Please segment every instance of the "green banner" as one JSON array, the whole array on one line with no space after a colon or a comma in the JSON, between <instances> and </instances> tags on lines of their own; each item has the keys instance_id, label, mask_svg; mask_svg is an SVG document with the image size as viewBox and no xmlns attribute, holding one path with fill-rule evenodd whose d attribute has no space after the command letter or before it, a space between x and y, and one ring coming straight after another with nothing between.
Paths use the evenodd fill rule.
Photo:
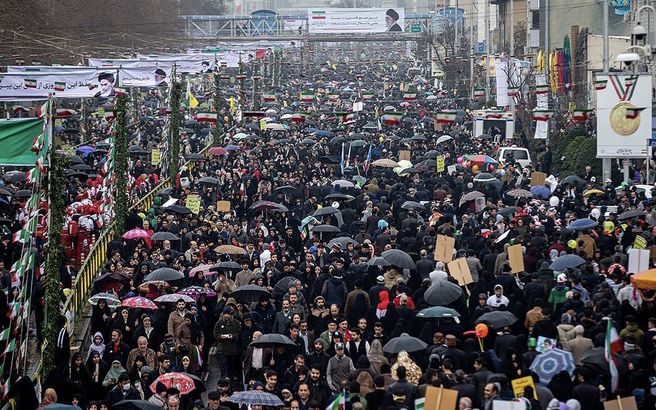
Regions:
<instances>
[{"instance_id":1,"label":"green banner","mask_svg":"<svg viewBox=\"0 0 656 410\"><path fill-rule=\"evenodd\" d=\"M28 119L20 119L0 120L0 166L34 166L37 158L36 154L31 150L35 138L43 132L43 124L44 120L39 118L30 118Z\"/></svg>"}]
</instances>

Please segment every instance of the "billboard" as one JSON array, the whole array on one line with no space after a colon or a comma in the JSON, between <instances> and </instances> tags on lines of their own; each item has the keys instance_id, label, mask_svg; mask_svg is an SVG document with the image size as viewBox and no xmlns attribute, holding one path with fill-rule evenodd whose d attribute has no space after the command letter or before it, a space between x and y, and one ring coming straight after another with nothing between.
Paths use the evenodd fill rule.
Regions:
<instances>
[{"instance_id":1,"label":"billboard","mask_svg":"<svg viewBox=\"0 0 656 410\"><path fill-rule=\"evenodd\" d=\"M171 72L171 67L145 66L147 67L121 68L119 71L119 82L121 87L167 87L170 82Z\"/></svg>"},{"instance_id":2,"label":"billboard","mask_svg":"<svg viewBox=\"0 0 656 410\"><path fill-rule=\"evenodd\" d=\"M651 92L652 88L650 75L628 75L598 75L595 80L595 87L597 91L597 157L601 158L605 157L612 158L622 157L631 158L645 157L647 153L647 141L651 135L651 123L652 111Z\"/></svg>"},{"instance_id":3,"label":"billboard","mask_svg":"<svg viewBox=\"0 0 656 410\"><path fill-rule=\"evenodd\" d=\"M37 100L44 99L50 95L60 98L80 98L99 97L104 98L114 96L117 77L117 70L92 70L88 70L57 72L28 72L0 73L0 100Z\"/></svg>"},{"instance_id":4,"label":"billboard","mask_svg":"<svg viewBox=\"0 0 656 410\"><path fill-rule=\"evenodd\" d=\"M310 34L351 33L369 33L400 32L404 32L404 20L405 14L403 8L393 8L388 9L380 8L312 8L308 10L308 29Z\"/></svg>"}]
</instances>

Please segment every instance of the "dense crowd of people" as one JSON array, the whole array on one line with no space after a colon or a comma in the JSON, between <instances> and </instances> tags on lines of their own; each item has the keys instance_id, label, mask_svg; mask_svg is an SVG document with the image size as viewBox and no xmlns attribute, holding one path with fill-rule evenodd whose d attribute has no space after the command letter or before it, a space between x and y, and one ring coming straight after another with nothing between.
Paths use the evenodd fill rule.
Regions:
<instances>
[{"instance_id":1,"label":"dense crowd of people","mask_svg":"<svg viewBox=\"0 0 656 410\"><path fill-rule=\"evenodd\" d=\"M636 288L629 265L629 249L650 249L656 217L649 194L627 183L621 187L594 174L589 167L576 176L558 175L542 164L547 181L531 187L532 165L522 166L511 158L502 163L494 160L497 149L517 142L471 135L471 115L459 102L440 95L434 85L412 75L402 63L391 67L344 62L331 70L320 64L309 73L287 72L290 79L278 92L279 102L266 105L259 116L246 117L222 142L182 171L174 188L159 193L151 209L135 209L128 218L126 232L110 242L107 262L93 288L90 344L72 355L62 348L56 369L44 379L42 404L72 403L86 409L133 408L122 400L146 401L156 409L238 409L244 405L232 398L238 391L260 391L277 396L285 410L335 409L343 397L346 409L419 409L428 389L442 387L458 391L454 408L495 410L499 401L514 400L527 409L597 410L618 395L635 397L639 409L653 408L656 391L656 322L652 292ZM444 260L435 260L438 234L456 239L452 259L464 258L472 280L465 280ZM344 101L357 100L364 90L374 92L374 99L352 118L336 115ZM431 120L437 109L463 109L453 124L436 124ZM320 100L306 107L295 101L302 91L315 92ZM520 245L523 270L519 273L510 263L513 245ZM408 101L399 89L386 83L408 83L418 95ZM135 174L159 175L144 162L134 164ZM521 392L514 391L512 381L527 376L531 379ZM399 123L386 123L385 113L402 112ZM186 118L193 136L206 126L194 122ZM554 367L540 364L551 356L563 357ZM146 135L158 135L157 126L146 121ZM611 363L606 359L607 337L612 343ZM261 126L260 119L267 123L286 124L278 129ZM143 137L140 146L150 150L149 137ZM253 402L249 407L258 410L268 403Z\"/></svg>"}]
</instances>

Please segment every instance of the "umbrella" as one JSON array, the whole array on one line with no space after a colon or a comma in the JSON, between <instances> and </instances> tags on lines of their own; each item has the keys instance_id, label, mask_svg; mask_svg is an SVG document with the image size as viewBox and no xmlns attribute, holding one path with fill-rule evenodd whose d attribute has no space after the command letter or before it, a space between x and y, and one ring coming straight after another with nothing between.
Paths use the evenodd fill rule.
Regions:
<instances>
[{"instance_id":1,"label":"umbrella","mask_svg":"<svg viewBox=\"0 0 656 410\"><path fill-rule=\"evenodd\" d=\"M208 150L208 154L211 155L224 155L228 152L222 147L213 147Z\"/></svg>"},{"instance_id":2,"label":"umbrella","mask_svg":"<svg viewBox=\"0 0 656 410\"><path fill-rule=\"evenodd\" d=\"M486 195L479 191L472 191L463 195L460 199L460 205L461 205L466 202L474 200L480 197L484 197Z\"/></svg>"},{"instance_id":3,"label":"umbrella","mask_svg":"<svg viewBox=\"0 0 656 410\"><path fill-rule=\"evenodd\" d=\"M644 211L636 210L630 210L622 213L618 216L618 220L626 220L646 216L646 214Z\"/></svg>"},{"instance_id":4,"label":"umbrella","mask_svg":"<svg viewBox=\"0 0 656 410\"><path fill-rule=\"evenodd\" d=\"M463 292L461 287L454 283L446 280L440 280L427 289L424 295L424 299L429 305L436 306L444 306L453 303L461 297Z\"/></svg>"},{"instance_id":5,"label":"umbrella","mask_svg":"<svg viewBox=\"0 0 656 410\"><path fill-rule=\"evenodd\" d=\"M229 295L239 301L246 302L255 302L259 301L262 297L271 298L271 294L265 288L255 285L244 285L239 287Z\"/></svg>"},{"instance_id":6,"label":"umbrella","mask_svg":"<svg viewBox=\"0 0 656 410\"><path fill-rule=\"evenodd\" d=\"M205 177L198 179L196 182L203 184L214 185L219 185L219 180L215 178L211 177Z\"/></svg>"},{"instance_id":7,"label":"umbrella","mask_svg":"<svg viewBox=\"0 0 656 410\"><path fill-rule=\"evenodd\" d=\"M395 249L391 249L382 253L381 256L393 265L400 268L412 270L415 269L415 264L411 256L405 252L401 250Z\"/></svg>"},{"instance_id":8,"label":"umbrella","mask_svg":"<svg viewBox=\"0 0 656 410\"><path fill-rule=\"evenodd\" d=\"M437 140L437 144L440 144L447 141L453 140L453 137L449 135L441 135Z\"/></svg>"},{"instance_id":9,"label":"umbrella","mask_svg":"<svg viewBox=\"0 0 656 410\"><path fill-rule=\"evenodd\" d=\"M404 169L398 174L401 175L416 174L420 172L419 170L414 167L411 167Z\"/></svg>"},{"instance_id":10,"label":"umbrella","mask_svg":"<svg viewBox=\"0 0 656 410\"><path fill-rule=\"evenodd\" d=\"M593 228L597 226L598 224L597 222L588 218L581 218L583 219L578 219L572 222L568 227L573 230L580 230Z\"/></svg>"},{"instance_id":11,"label":"umbrella","mask_svg":"<svg viewBox=\"0 0 656 410\"><path fill-rule=\"evenodd\" d=\"M540 185L541 186L533 186L530 188L530 192L536 196L536 197L544 199L548 199L551 195L551 191L548 187Z\"/></svg>"},{"instance_id":12,"label":"umbrella","mask_svg":"<svg viewBox=\"0 0 656 410\"><path fill-rule=\"evenodd\" d=\"M129 281L130 278L118 272L108 272L104 274L95 279L94 283L97 284L101 284L101 283L114 281L115 282L124 282Z\"/></svg>"},{"instance_id":13,"label":"umbrella","mask_svg":"<svg viewBox=\"0 0 656 410\"><path fill-rule=\"evenodd\" d=\"M584 197L596 195L604 195L605 193L605 192L598 189L590 189L586 191L583 194Z\"/></svg>"},{"instance_id":14,"label":"umbrella","mask_svg":"<svg viewBox=\"0 0 656 410\"><path fill-rule=\"evenodd\" d=\"M235 262L231 261L223 261L218 263L211 266L210 269L212 271L238 271L242 270L242 269L241 265Z\"/></svg>"},{"instance_id":15,"label":"umbrella","mask_svg":"<svg viewBox=\"0 0 656 410\"><path fill-rule=\"evenodd\" d=\"M233 393L228 399L228 401L242 405L260 405L270 407L279 407L284 405L281 399L277 396L273 394L262 391L254 390L249 390L247 391L241 391Z\"/></svg>"},{"instance_id":16,"label":"umbrella","mask_svg":"<svg viewBox=\"0 0 656 410\"><path fill-rule=\"evenodd\" d=\"M296 192L297 190L297 188L293 186L289 185L284 185L286 186L281 186L275 189L274 192L279 193L288 194L292 194Z\"/></svg>"},{"instance_id":17,"label":"umbrella","mask_svg":"<svg viewBox=\"0 0 656 410\"><path fill-rule=\"evenodd\" d=\"M493 327L499 329L507 326L511 326L518 321L517 317L512 313L508 311L494 311L483 314L474 323L482 323L484 322Z\"/></svg>"},{"instance_id":18,"label":"umbrella","mask_svg":"<svg viewBox=\"0 0 656 410\"><path fill-rule=\"evenodd\" d=\"M570 184L573 185L578 185L582 186L586 184L587 182L583 179L575 175L571 175L566 177L560 181L560 185Z\"/></svg>"},{"instance_id":19,"label":"umbrella","mask_svg":"<svg viewBox=\"0 0 656 410\"><path fill-rule=\"evenodd\" d=\"M312 227L311 230L312 232L327 233L338 233L342 231L338 228L334 226L327 224L320 224Z\"/></svg>"},{"instance_id":20,"label":"umbrella","mask_svg":"<svg viewBox=\"0 0 656 410\"><path fill-rule=\"evenodd\" d=\"M3 179L7 182L12 183L18 183L23 182L26 178L27 177L25 172L23 171L9 171L3 175Z\"/></svg>"},{"instance_id":21,"label":"umbrella","mask_svg":"<svg viewBox=\"0 0 656 410\"><path fill-rule=\"evenodd\" d=\"M162 303L175 303L179 300L181 299L185 301L187 303L194 303L195 301L196 300L188 295L180 294L166 294L161 296L160 296L154 300L155 302Z\"/></svg>"},{"instance_id":22,"label":"umbrella","mask_svg":"<svg viewBox=\"0 0 656 410\"><path fill-rule=\"evenodd\" d=\"M282 298L285 294L289 292L289 288L296 285L297 278L293 276L286 276L279 280L276 284L274 288L273 293L276 298Z\"/></svg>"},{"instance_id":23,"label":"umbrella","mask_svg":"<svg viewBox=\"0 0 656 410\"><path fill-rule=\"evenodd\" d=\"M420 339L409 335L407 333L403 333L399 336L391 339L384 345L383 350L386 353L393 354L397 354L402 351L411 352L421 351L426 349L428 345Z\"/></svg>"},{"instance_id":24,"label":"umbrella","mask_svg":"<svg viewBox=\"0 0 656 410\"><path fill-rule=\"evenodd\" d=\"M238 151L241 149L237 146L232 144L228 145L224 148L224 150L229 152L234 151Z\"/></svg>"},{"instance_id":25,"label":"umbrella","mask_svg":"<svg viewBox=\"0 0 656 410\"><path fill-rule=\"evenodd\" d=\"M172 372L170 373L161 374L150 386L151 391L155 393L157 384L161 383L165 385L167 389L174 387L179 390L181 395L185 395L190 393L195 389L195 385L193 380L185 373Z\"/></svg>"},{"instance_id":26,"label":"umbrella","mask_svg":"<svg viewBox=\"0 0 656 410\"><path fill-rule=\"evenodd\" d=\"M423 318L446 318L450 317L457 318L461 315L455 310L450 308L439 306L433 306L435 307L426 308L420 311L416 316Z\"/></svg>"},{"instance_id":27,"label":"umbrella","mask_svg":"<svg viewBox=\"0 0 656 410\"><path fill-rule=\"evenodd\" d=\"M507 217L513 214L518 211L519 211L520 208L515 206L507 206L509 207L504 207L498 210L498 214L499 214L504 217Z\"/></svg>"},{"instance_id":28,"label":"umbrella","mask_svg":"<svg viewBox=\"0 0 656 410\"><path fill-rule=\"evenodd\" d=\"M19 198L27 198L31 197L32 193L28 190L18 190L14 195L14 197Z\"/></svg>"},{"instance_id":29,"label":"umbrella","mask_svg":"<svg viewBox=\"0 0 656 410\"><path fill-rule=\"evenodd\" d=\"M78 171L91 171L92 169L89 165L85 164L78 164L71 166L70 169Z\"/></svg>"},{"instance_id":30,"label":"umbrella","mask_svg":"<svg viewBox=\"0 0 656 410\"><path fill-rule=\"evenodd\" d=\"M386 259L382 257L376 256L378 257L371 258L368 262L367 260L367 265L372 266L391 266L391 263Z\"/></svg>"},{"instance_id":31,"label":"umbrella","mask_svg":"<svg viewBox=\"0 0 656 410\"><path fill-rule=\"evenodd\" d=\"M405 201L401 206L402 209L411 210L409 209L421 210L425 210L426 208L418 202L414 201Z\"/></svg>"},{"instance_id":32,"label":"umbrella","mask_svg":"<svg viewBox=\"0 0 656 410\"><path fill-rule=\"evenodd\" d=\"M331 215L340 212L339 210L331 206L326 206L319 209L313 213L314 218L315 217L319 217Z\"/></svg>"},{"instance_id":33,"label":"umbrella","mask_svg":"<svg viewBox=\"0 0 656 410\"><path fill-rule=\"evenodd\" d=\"M585 366L592 368L596 372L607 375L610 375L609 365L605 355L605 347L598 347L586 351L581 357L581 363ZM619 373L626 373L626 360L620 355L613 352L613 357Z\"/></svg>"},{"instance_id":34,"label":"umbrella","mask_svg":"<svg viewBox=\"0 0 656 410\"><path fill-rule=\"evenodd\" d=\"M485 183L495 181L496 179L492 174L484 172L477 174L474 178L474 182L478 182Z\"/></svg>"},{"instance_id":35,"label":"umbrella","mask_svg":"<svg viewBox=\"0 0 656 410\"><path fill-rule=\"evenodd\" d=\"M264 334L258 337L258 339L250 343L250 346L257 347L264 347L283 346L296 347L295 342L285 335L274 333Z\"/></svg>"},{"instance_id":36,"label":"umbrella","mask_svg":"<svg viewBox=\"0 0 656 410\"><path fill-rule=\"evenodd\" d=\"M342 180L344 179L340 180L336 180L331 183L333 185L332 186L344 188L351 188L355 186L353 183L347 180Z\"/></svg>"},{"instance_id":37,"label":"umbrella","mask_svg":"<svg viewBox=\"0 0 656 410\"><path fill-rule=\"evenodd\" d=\"M395 168L399 166L397 162L390 159L379 159L377 160L372 162L371 164L372 166L390 168Z\"/></svg>"},{"instance_id":38,"label":"umbrella","mask_svg":"<svg viewBox=\"0 0 656 410\"><path fill-rule=\"evenodd\" d=\"M240 247L233 245L220 245L214 249L215 252L219 254L240 255L247 254L246 250Z\"/></svg>"},{"instance_id":39,"label":"umbrella","mask_svg":"<svg viewBox=\"0 0 656 410\"><path fill-rule=\"evenodd\" d=\"M563 271L567 269L578 267L586 262L583 258L577 255L573 254L567 254L557 258L554 262L551 263L550 268L555 271Z\"/></svg>"},{"instance_id":40,"label":"umbrella","mask_svg":"<svg viewBox=\"0 0 656 410\"><path fill-rule=\"evenodd\" d=\"M150 238L150 236L147 231L143 230L145 229L136 228L126 232L122 237L129 240L136 239L145 239Z\"/></svg>"},{"instance_id":41,"label":"umbrella","mask_svg":"<svg viewBox=\"0 0 656 410\"><path fill-rule=\"evenodd\" d=\"M183 278L183 274L179 271L168 267L163 267L153 271L144 278L145 281L171 281L181 279Z\"/></svg>"},{"instance_id":42,"label":"umbrella","mask_svg":"<svg viewBox=\"0 0 656 410\"><path fill-rule=\"evenodd\" d=\"M494 165L498 165L498 162L494 159L487 155L465 155L464 158L469 161L470 161L475 164L480 165L487 165L491 164Z\"/></svg>"},{"instance_id":43,"label":"umbrella","mask_svg":"<svg viewBox=\"0 0 656 410\"><path fill-rule=\"evenodd\" d=\"M355 197L351 195L338 193L334 193L325 196L324 199L332 199L350 201L355 199Z\"/></svg>"},{"instance_id":44,"label":"umbrella","mask_svg":"<svg viewBox=\"0 0 656 410\"><path fill-rule=\"evenodd\" d=\"M179 240L180 238L171 232L161 231L162 232L157 232L153 234L150 238L153 240L163 241L167 240L172 241Z\"/></svg>"},{"instance_id":45,"label":"umbrella","mask_svg":"<svg viewBox=\"0 0 656 410\"><path fill-rule=\"evenodd\" d=\"M204 295L207 297L214 297L217 295L215 291L211 289L198 286L193 286L183 289L178 292L179 295L187 295L197 300L200 295Z\"/></svg>"},{"instance_id":46,"label":"umbrella","mask_svg":"<svg viewBox=\"0 0 656 410\"><path fill-rule=\"evenodd\" d=\"M181 215L187 215L193 213L190 209L185 206L179 205L180 204L175 204L165 208L166 211L174 213Z\"/></svg>"},{"instance_id":47,"label":"umbrella","mask_svg":"<svg viewBox=\"0 0 656 410\"><path fill-rule=\"evenodd\" d=\"M515 189L508 191L506 194L509 196L516 198L528 198L533 197L533 193L527 190L523 189Z\"/></svg>"},{"instance_id":48,"label":"umbrella","mask_svg":"<svg viewBox=\"0 0 656 410\"><path fill-rule=\"evenodd\" d=\"M80 410L80 407L67 404L59 403L56 403L42 407L43 409L56 410Z\"/></svg>"},{"instance_id":49,"label":"umbrella","mask_svg":"<svg viewBox=\"0 0 656 410\"><path fill-rule=\"evenodd\" d=\"M575 367L573 355L569 352L556 348L552 348L540 354L535 358L530 367L530 370L535 372L540 377L540 381L545 384L548 384L554 376L562 370L566 370L571 375Z\"/></svg>"},{"instance_id":50,"label":"umbrella","mask_svg":"<svg viewBox=\"0 0 656 410\"><path fill-rule=\"evenodd\" d=\"M352 244L357 245L358 243L357 241L351 238L347 237L337 237L328 242L327 247L329 249L336 244L338 244L344 249L349 245L347 244Z\"/></svg>"},{"instance_id":51,"label":"umbrella","mask_svg":"<svg viewBox=\"0 0 656 410\"><path fill-rule=\"evenodd\" d=\"M366 141L362 140L354 140L356 141L352 141L350 145L353 147L363 147L367 145Z\"/></svg>"},{"instance_id":52,"label":"umbrella","mask_svg":"<svg viewBox=\"0 0 656 410\"><path fill-rule=\"evenodd\" d=\"M258 201L251 206L250 209L255 210L264 210L268 209L277 210L283 212L287 212L289 211L287 207L281 204L269 201L260 200L262 201Z\"/></svg>"},{"instance_id":53,"label":"umbrella","mask_svg":"<svg viewBox=\"0 0 656 410\"><path fill-rule=\"evenodd\" d=\"M110 293L106 292L102 292L92 296L88 301L92 305L96 306L99 300L105 300L110 307L115 307L121 305L121 300L116 296Z\"/></svg>"},{"instance_id":54,"label":"umbrella","mask_svg":"<svg viewBox=\"0 0 656 410\"><path fill-rule=\"evenodd\" d=\"M277 123L270 123L266 124L266 130L281 131L286 131L287 129L285 126L285 125Z\"/></svg>"},{"instance_id":55,"label":"umbrella","mask_svg":"<svg viewBox=\"0 0 656 410\"><path fill-rule=\"evenodd\" d=\"M122 400L109 407L113 409L130 410L161 410L162 407L149 402L145 400Z\"/></svg>"},{"instance_id":56,"label":"umbrella","mask_svg":"<svg viewBox=\"0 0 656 410\"><path fill-rule=\"evenodd\" d=\"M122 300L121 306L131 308L158 310L157 306L154 302L144 297L139 296L133 297Z\"/></svg>"},{"instance_id":57,"label":"umbrella","mask_svg":"<svg viewBox=\"0 0 656 410\"><path fill-rule=\"evenodd\" d=\"M210 270L211 265L207 264L202 264L192 268L189 272L189 277L193 277L197 272L202 272L206 275Z\"/></svg>"}]
</instances>

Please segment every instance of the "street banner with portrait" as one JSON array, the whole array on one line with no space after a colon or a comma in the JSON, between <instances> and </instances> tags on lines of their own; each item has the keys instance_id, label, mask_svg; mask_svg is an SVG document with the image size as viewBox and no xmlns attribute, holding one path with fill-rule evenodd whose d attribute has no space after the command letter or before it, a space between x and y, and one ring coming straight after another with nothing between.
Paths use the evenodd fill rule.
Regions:
<instances>
[{"instance_id":1,"label":"street banner with portrait","mask_svg":"<svg viewBox=\"0 0 656 410\"><path fill-rule=\"evenodd\" d=\"M58 98L82 98L99 97L104 98L114 96L118 71L109 69L87 70L56 72L26 72L0 73L0 100L6 101L11 100L38 100L47 98L50 94Z\"/></svg>"},{"instance_id":2,"label":"street banner with portrait","mask_svg":"<svg viewBox=\"0 0 656 410\"><path fill-rule=\"evenodd\" d=\"M404 24L405 13L403 8L393 8L388 9L382 8L312 8L308 10L308 30L310 34L347 33L369 33L400 32L404 31Z\"/></svg>"},{"instance_id":3,"label":"street banner with portrait","mask_svg":"<svg viewBox=\"0 0 656 410\"><path fill-rule=\"evenodd\" d=\"M146 67L124 68L119 69L119 82L121 87L167 87L170 82L171 73L172 71L171 67L148 66Z\"/></svg>"},{"instance_id":4,"label":"street banner with portrait","mask_svg":"<svg viewBox=\"0 0 656 410\"><path fill-rule=\"evenodd\" d=\"M651 75L620 75L614 74L612 75L597 75L594 83L596 91L597 110L596 114L597 122L597 158L632 158L647 157L647 143L652 133L652 82Z\"/></svg>"}]
</instances>

